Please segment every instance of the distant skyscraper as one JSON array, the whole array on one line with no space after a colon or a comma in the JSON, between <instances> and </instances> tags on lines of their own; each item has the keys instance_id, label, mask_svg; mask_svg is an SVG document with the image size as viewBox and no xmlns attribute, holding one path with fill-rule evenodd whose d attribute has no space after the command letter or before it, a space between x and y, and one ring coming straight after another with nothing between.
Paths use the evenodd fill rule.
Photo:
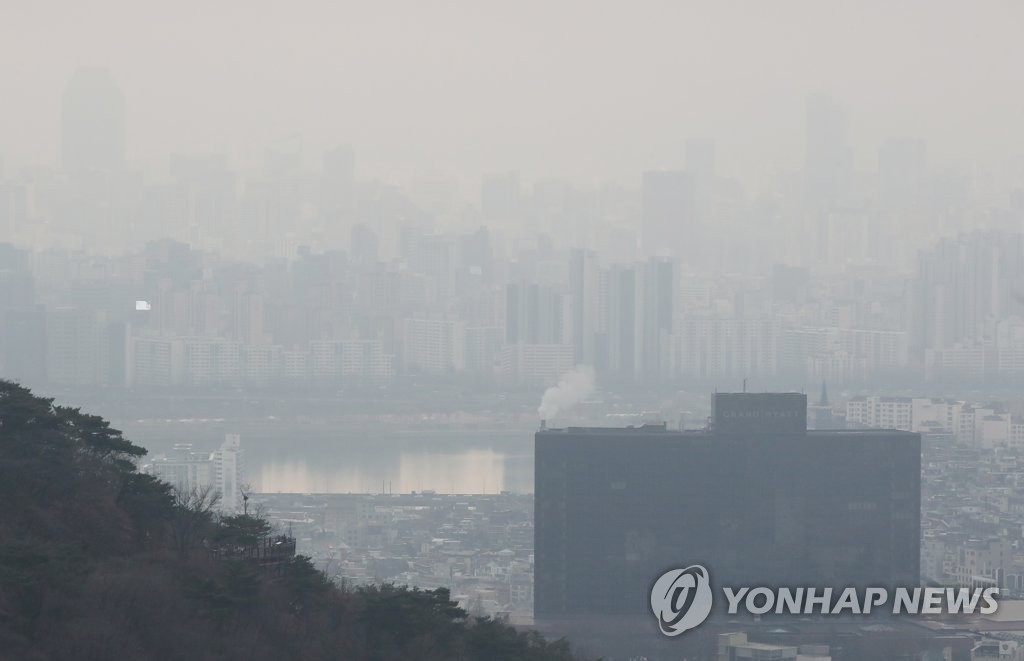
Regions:
<instances>
[{"instance_id":1,"label":"distant skyscraper","mask_svg":"<svg viewBox=\"0 0 1024 661\"><path fill-rule=\"evenodd\" d=\"M598 317L600 298L600 268L597 256L589 251L574 250L570 257L570 285L572 313L572 325L574 352L575 364L595 365L595 337L598 330Z\"/></svg>"},{"instance_id":2,"label":"distant skyscraper","mask_svg":"<svg viewBox=\"0 0 1024 661\"><path fill-rule=\"evenodd\" d=\"M696 244L695 209L694 177L686 172L662 170L645 172L643 176L642 205L642 240L644 252L649 255L669 255L680 256Z\"/></svg>"},{"instance_id":3,"label":"distant skyscraper","mask_svg":"<svg viewBox=\"0 0 1024 661\"><path fill-rule=\"evenodd\" d=\"M221 494L220 508L227 512L236 512L241 510L243 504L242 491L246 486L241 482L244 478L243 453L239 434L226 434L224 443L211 456L213 467L214 488Z\"/></svg>"},{"instance_id":4,"label":"distant skyscraper","mask_svg":"<svg viewBox=\"0 0 1024 661\"><path fill-rule=\"evenodd\" d=\"M114 171L123 167L125 158L125 103L122 93L108 69L90 67L77 70L65 88L62 99L61 150L63 168L68 171Z\"/></svg>"},{"instance_id":5,"label":"distant skyscraper","mask_svg":"<svg viewBox=\"0 0 1024 661\"><path fill-rule=\"evenodd\" d=\"M47 310L46 323L46 354L47 378L51 384L58 385L92 387L108 385L108 374L109 328L105 312L82 307L55 307Z\"/></svg>"},{"instance_id":6,"label":"distant skyscraper","mask_svg":"<svg viewBox=\"0 0 1024 661\"><path fill-rule=\"evenodd\" d=\"M923 350L949 348L958 343L968 345L972 343L987 344L992 341L990 319L1024 314L1024 234L979 231L943 239L930 249L919 254L917 274L909 292L911 341L919 359Z\"/></svg>"},{"instance_id":7,"label":"distant skyscraper","mask_svg":"<svg viewBox=\"0 0 1024 661\"><path fill-rule=\"evenodd\" d=\"M642 275L638 274L638 268L632 266L616 265L607 270L607 368L610 374L629 382L641 375L643 364L643 290Z\"/></svg>"},{"instance_id":8,"label":"distant skyscraper","mask_svg":"<svg viewBox=\"0 0 1024 661\"><path fill-rule=\"evenodd\" d=\"M506 344L567 344L571 338L569 331L571 323L570 296L548 287L530 283L509 283L506 287Z\"/></svg>"},{"instance_id":9,"label":"distant skyscraper","mask_svg":"<svg viewBox=\"0 0 1024 661\"><path fill-rule=\"evenodd\" d=\"M924 140L913 138L892 138L885 141L879 149L878 166L879 188L879 201L884 209L900 209L913 206L920 202L920 197L923 191L927 166L926 147Z\"/></svg>"},{"instance_id":10,"label":"distant skyscraper","mask_svg":"<svg viewBox=\"0 0 1024 661\"><path fill-rule=\"evenodd\" d=\"M37 304L34 279L27 266L27 254L8 244L0 244L0 372L5 378L16 379L25 384L40 384L46 379L46 311L43 305Z\"/></svg>"},{"instance_id":11,"label":"distant skyscraper","mask_svg":"<svg viewBox=\"0 0 1024 661\"><path fill-rule=\"evenodd\" d=\"M830 97L823 95L813 95L807 99L805 121L805 180L807 199L816 209L825 210L834 206L845 196L852 174L852 153L849 145L848 124L846 109Z\"/></svg>"},{"instance_id":12,"label":"distant skyscraper","mask_svg":"<svg viewBox=\"0 0 1024 661\"><path fill-rule=\"evenodd\" d=\"M645 266L643 288L643 374L648 380L669 376L671 365L669 353L675 313L675 303L679 289L677 281L678 276L675 259L652 257Z\"/></svg>"}]
</instances>

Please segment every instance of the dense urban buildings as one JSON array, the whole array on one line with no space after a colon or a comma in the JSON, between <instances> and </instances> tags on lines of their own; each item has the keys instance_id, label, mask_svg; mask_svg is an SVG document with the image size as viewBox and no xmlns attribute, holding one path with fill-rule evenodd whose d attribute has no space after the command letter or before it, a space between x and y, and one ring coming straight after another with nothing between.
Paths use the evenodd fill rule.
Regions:
<instances>
[{"instance_id":1,"label":"dense urban buildings","mask_svg":"<svg viewBox=\"0 0 1024 661\"><path fill-rule=\"evenodd\" d=\"M297 135L269 142L260 163L243 171L220 153L171 153L157 175L136 170L124 154L128 107L113 71L85 67L70 77L61 101L60 169L0 166L0 318L0 374L32 384L74 389L294 389L308 386L375 387L409 378L471 384L476 388L541 387L575 364L593 365L601 381L627 389L655 384L733 387L746 377L766 388L812 388L824 379L838 388L923 387L965 383L1013 387L1024 379L1024 247L1019 221L1024 206L1019 187L986 188L936 166L924 137L893 136L882 139L866 173L857 170L849 109L837 97L816 93L805 99L803 179L781 178L755 194L722 172L719 143L712 137L686 138L675 166L638 172L632 185L581 186L559 179L530 179L512 170L485 174L469 202L361 176L359 154L345 143L312 155Z\"/></svg>"},{"instance_id":2,"label":"dense urban buildings","mask_svg":"<svg viewBox=\"0 0 1024 661\"><path fill-rule=\"evenodd\" d=\"M57 0L58 8L18 2L0 21L3 120L0 124L0 442L0 493L11 516L0 517L0 656L109 658L154 656L273 658L535 659L602 658L608 661L1024 661L1024 163L1022 3L821 2L477 3L249 3L244 7ZM904 619L887 612L727 612L722 588L996 589L999 608L960 614L929 608ZM706 620L678 600L707 567L715 597Z\"/></svg>"},{"instance_id":3,"label":"dense urban buildings","mask_svg":"<svg viewBox=\"0 0 1024 661\"><path fill-rule=\"evenodd\" d=\"M465 244L495 247L487 235L453 235L443 261L419 258L426 234L393 262L374 261L340 250L317 254L303 249L290 261L257 265L232 262L170 240L151 242L144 251L119 257L96 257L73 253L30 253L10 247L0 280L3 346L21 348L0 354L5 375L32 383L81 388L293 388L307 383L350 384L386 383L405 374L491 385L545 383L573 364L592 364L605 383L726 384L752 378L763 384L811 386L824 380L837 386L869 388L889 383L921 389L954 381L1010 386L1024 378L1024 342L1011 257L1024 263L1024 246L1017 235L975 234L960 238L964 246L988 245L1003 256L986 261L1005 265L982 279L943 285L923 271L903 296L879 293L865 281L793 279L800 271L776 271L771 278L716 279L684 272L682 260L666 257L607 265L596 254L576 250L565 263L529 254L530 271L500 279L495 272L524 271L527 262L479 265L480 252L463 252ZM953 290L975 310L969 322L942 313L940 307ZM930 337L916 334L919 315L927 313ZM75 287L66 286L62 274L75 274ZM356 233L367 242L371 231L361 226ZM552 360L550 370L532 367L543 360Z\"/></svg>"}]
</instances>

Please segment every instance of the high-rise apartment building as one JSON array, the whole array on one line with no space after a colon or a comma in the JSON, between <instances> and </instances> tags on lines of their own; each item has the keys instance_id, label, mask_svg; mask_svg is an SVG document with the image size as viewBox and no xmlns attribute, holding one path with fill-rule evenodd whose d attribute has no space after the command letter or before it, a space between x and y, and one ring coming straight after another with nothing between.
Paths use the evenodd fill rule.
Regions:
<instances>
[{"instance_id":1,"label":"high-rise apartment building","mask_svg":"<svg viewBox=\"0 0 1024 661\"><path fill-rule=\"evenodd\" d=\"M989 320L1018 316L1024 312L1024 235L979 231L939 241L932 249L920 252L916 277L910 289L910 306L911 344L919 359L926 349L948 349L960 344L993 340L996 333Z\"/></svg>"},{"instance_id":2,"label":"high-rise apartment building","mask_svg":"<svg viewBox=\"0 0 1024 661\"><path fill-rule=\"evenodd\" d=\"M598 330L598 318L600 302L600 264L597 257L592 251L576 250L570 254L570 271L569 275L572 312L572 342L574 349L574 359L577 364L595 364L595 336Z\"/></svg>"},{"instance_id":3,"label":"high-rise apartment building","mask_svg":"<svg viewBox=\"0 0 1024 661\"><path fill-rule=\"evenodd\" d=\"M606 331L602 343L606 349L603 365L614 378L629 382L640 376L643 365L643 280L638 268L633 266L616 265L607 269L606 290Z\"/></svg>"},{"instance_id":4,"label":"high-rise apartment building","mask_svg":"<svg viewBox=\"0 0 1024 661\"><path fill-rule=\"evenodd\" d=\"M459 320L429 319L405 319L404 323L402 359L405 369L428 374L448 374L465 371L466 366L466 323Z\"/></svg>"},{"instance_id":5,"label":"high-rise apartment building","mask_svg":"<svg viewBox=\"0 0 1024 661\"><path fill-rule=\"evenodd\" d=\"M642 372L647 379L668 378L671 374L670 350L677 303L678 281L678 272L677 263L674 259L661 257L652 257L644 267L642 316L643 324Z\"/></svg>"},{"instance_id":6,"label":"high-rise apartment building","mask_svg":"<svg viewBox=\"0 0 1024 661\"><path fill-rule=\"evenodd\" d=\"M105 313L90 309L71 306L49 308L46 318L46 350L45 361L48 379L51 383L68 386L105 387L110 383L109 353L110 349L110 327Z\"/></svg>"},{"instance_id":7,"label":"high-rise apartment building","mask_svg":"<svg viewBox=\"0 0 1024 661\"><path fill-rule=\"evenodd\" d=\"M519 282L506 285L505 310L505 340L507 344L567 344L571 341L572 315L570 296L553 288L533 283Z\"/></svg>"},{"instance_id":8,"label":"high-rise apartment building","mask_svg":"<svg viewBox=\"0 0 1024 661\"><path fill-rule=\"evenodd\" d=\"M192 493L198 494L207 490L218 497L218 510L229 513L240 512L243 507L243 496L242 491L245 487L245 475L241 439L238 434L227 434L221 446L214 452L195 452L191 444L178 444L168 453L154 456L151 461L142 467L143 471L168 483L178 492L186 496Z\"/></svg>"}]
</instances>

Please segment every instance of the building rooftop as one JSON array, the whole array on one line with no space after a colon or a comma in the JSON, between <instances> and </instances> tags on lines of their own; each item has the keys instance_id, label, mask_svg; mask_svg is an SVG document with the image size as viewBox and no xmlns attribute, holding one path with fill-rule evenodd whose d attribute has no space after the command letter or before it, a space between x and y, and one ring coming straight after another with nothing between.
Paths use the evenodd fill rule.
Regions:
<instances>
[{"instance_id":1,"label":"building rooftop","mask_svg":"<svg viewBox=\"0 0 1024 661\"><path fill-rule=\"evenodd\" d=\"M662 436L675 436L695 438L707 436L715 436L716 432L712 429L702 430L687 430L669 429L665 423L659 424L646 424L638 426L614 427L586 427L572 426L563 428L553 427L543 427L538 430L537 434L554 435L621 435L628 434ZM812 430L806 430L806 435L816 437L894 435L905 436L918 436L917 432L913 432L891 429L857 428L858 429ZM757 435L789 436L794 434L785 432L767 431ZM737 435L737 432L728 432L730 436Z\"/></svg>"}]
</instances>

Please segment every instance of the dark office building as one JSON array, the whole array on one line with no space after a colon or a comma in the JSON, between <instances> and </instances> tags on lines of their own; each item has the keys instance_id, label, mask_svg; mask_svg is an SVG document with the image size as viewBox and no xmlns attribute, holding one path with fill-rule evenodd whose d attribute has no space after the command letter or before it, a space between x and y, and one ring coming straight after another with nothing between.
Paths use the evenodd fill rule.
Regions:
<instances>
[{"instance_id":1,"label":"dark office building","mask_svg":"<svg viewBox=\"0 0 1024 661\"><path fill-rule=\"evenodd\" d=\"M651 637L659 636L649 605L649 588L664 571L697 563L709 568L714 594L721 595L721 587L790 586L915 586L919 584L920 436L914 433L876 430L807 431L807 396L796 393L772 394L715 394L713 415L705 431L674 431L662 425L622 428L541 429L535 437L535 615L538 622L572 622L585 628L589 622L610 621L628 629L630 620L651 627Z\"/></svg>"}]
</instances>

